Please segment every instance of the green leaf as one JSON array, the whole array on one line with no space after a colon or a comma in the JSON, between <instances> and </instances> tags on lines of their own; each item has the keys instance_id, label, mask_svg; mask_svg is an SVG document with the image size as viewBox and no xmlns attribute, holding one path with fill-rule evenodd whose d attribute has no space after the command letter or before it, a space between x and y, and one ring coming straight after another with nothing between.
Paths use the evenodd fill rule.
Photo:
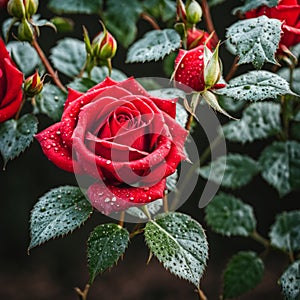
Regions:
<instances>
[{"instance_id":1,"label":"green leaf","mask_svg":"<svg viewBox=\"0 0 300 300\"><path fill-rule=\"evenodd\" d=\"M300 188L300 143L293 141L288 141L286 142L275 142L266 148L264 150L261 155L259 159L259 163L261 166L262 173L262 177L279 192L280 198L287 194L293 190Z\"/></svg>"},{"instance_id":2,"label":"green leaf","mask_svg":"<svg viewBox=\"0 0 300 300\"><path fill-rule=\"evenodd\" d=\"M156 18L160 18L165 22L171 19L174 19L176 14L176 1L168 0L148 0L143 2L144 7L148 13Z\"/></svg>"},{"instance_id":3,"label":"green leaf","mask_svg":"<svg viewBox=\"0 0 300 300\"><path fill-rule=\"evenodd\" d=\"M90 79L86 77L76 78L67 86L71 88L81 92L85 92L100 82L102 82L108 75L108 69L105 67L94 67L91 73L91 77ZM116 81L121 81L127 78L127 77L124 73L119 70L115 69L112 69L112 73L110 77L112 79Z\"/></svg>"},{"instance_id":4,"label":"green leaf","mask_svg":"<svg viewBox=\"0 0 300 300\"><path fill-rule=\"evenodd\" d=\"M240 200L231 195L223 193L221 193L214 197L212 201L206 206L205 211L206 214L205 219L208 225L216 232L223 235L230 236L248 236L255 230L256 226L256 220L251 206L244 203Z\"/></svg>"},{"instance_id":5,"label":"green leaf","mask_svg":"<svg viewBox=\"0 0 300 300\"><path fill-rule=\"evenodd\" d=\"M276 103L266 102L257 102L259 103L254 103L248 106L243 112L242 118L236 121L232 121L223 126L223 132L226 139L235 142L242 142L240 143L252 142L258 139L262 139L278 134L281 130L280 109L280 105Z\"/></svg>"},{"instance_id":6,"label":"green leaf","mask_svg":"<svg viewBox=\"0 0 300 300\"><path fill-rule=\"evenodd\" d=\"M145 228L145 237L147 245L151 251L163 265L167 269L172 273L192 283L197 287L199 287L200 279L204 271L208 255L208 246L203 227L189 216L179 213L173 212L171 213L165 213L158 215L155 219L148 222Z\"/></svg>"},{"instance_id":7,"label":"green leaf","mask_svg":"<svg viewBox=\"0 0 300 300\"><path fill-rule=\"evenodd\" d=\"M181 39L179 35L175 30L171 29L166 29L162 30L154 30L146 33L144 37L136 42L134 45L132 45L128 51L126 63L142 62L155 60L156 61L165 57L166 55L180 47Z\"/></svg>"},{"instance_id":8,"label":"green leaf","mask_svg":"<svg viewBox=\"0 0 300 300\"><path fill-rule=\"evenodd\" d=\"M137 30L136 24L138 20L139 16L142 11L142 7L140 2L136 0L125 1L113 0L109 0L106 4L106 9L104 13L104 21L107 27L113 34L120 43L126 48L133 42L136 36Z\"/></svg>"},{"instance_id":9,"label":"green leaf","mask_svg":"<svg viewBox=\"0 0 300 300\"><path fill-rule=\"evenodd\" d=\"M86 58L86 54L84 42L71 38L66 38L59 41L55 47L51 49L51 54L50 58L55 68L62 73L70 77L73 77L79 74L85 62Z\"/></svg>"},{"instance_id":10,"label":"green leaf","mask_svg":"<svg viewBox=\"0 0 300 300\"><path fill-rule=\"evenodd\" d=\"M271 245L280 249L288 251L296 251L300 250L300 210L295 210L297 211L284 212L276 216L276 221L272 226L269 234L271 242Z\"/></svg>"},{"instance_id":11,"label":"green leaf","mask_svg":"<svg viewBox=\"0 0 300 300\"><path fill-rule=\"evenodd\" d=\"M18 67L26 77L32 74L41 64L41 62L36 52L32 46L28 43L22 42L18 42L14 41L9 43L8 42L7 48L10 53L12 58Z\"/></svg>"},{"instance_id":12,"label":"green leaf","mask_svg":"<svg viewBox=\"0 0 300 300\"><path fill-rule=\"evenodd\" d=\"M234 298L239 296L253 288L261 281L263 276L264 270L264 265L261 259L257 255L257 254L251 251L241 251L232 257L227 266L224 273L224 282L223 295L224 299Z\"/></svg>"},{"instance_id":13,"label":"green leaf","mask_svg":"<svg viewBox=\"0 0 300 300\"><path fill-rule=\"evenodd\" d=\"M246 0L244 5L240 7L238 7L233 10L233 14L236 14L237 12L244 13L251 10L255 9L261 6L275 7L278 3L278 0Z\"/></svg>"},{"instance_id":14,"label":"green leaf","mask_svg":"<svg viewBox=\"0 0 300 300\"><path fill-rule=\"evenodd\" d=\"M4 164L4 168L8 161L13 159L19 155L30 145L33 140L34 136L37 132L38 126L38 121L35 116L29 114L24 115L18 120L11 119L1 124L0 125L0 152L3 158Z\"/></svg>"},{"instance_id":15,"label":"green leaf","mask_svg":"<svg viewBox=\"0 0 300 300\"><path fill-rule=\"evenodd\" d=\"M252 63L255 68L260 69L266 61L267 62L277 64L275 57L275 53L278 47L281 35L281 21L274 19L270 19L264 15L257 18L246 19L235 23L227 29L226 37L230 39L230 43L236 46L236 53L239 57L239 64Z\"/></svg>"},{"instance_id":16,"label":"green leaf","mask_svg":"<svg viewBox=\"0 0 300 300\"><path fill-rule=\"evenodd\" d=\"M296 44L296 45L292 47L291 51L296 58L299 58L300 56L300 43Z\"/></svg>"},{"instance_id":17,"label":"green leaf","mask_svg":"<svg viewBox=\"0 0 300 300\"><path fill-rule=\"evenodd\" d=\"M116 263L120 257L125 251L127 247L129 239L129 234L127 230L116 224L111 223L97 226L90 235L88 242L88 264L90 276L90 283L92 283L97 275L103 272L108 268L112 267L114 263Z\"/></svg>"},{"instance_id":18,"label":"green leaf","mask_svg":"<svg viewBox=\"0 0 300 300\"><path fill-rule=\"evenodd\" d=\"M78 187L68 186L60 187L51 190L41 197L35 205L32 211L30 222L31 242L30 240L29 250L36 246L41 244L53 238L65 235L82 225L88 218L92 212L92 206Z\"/></svg>"},{"instance_id":19,"label":"green leaf","mask_svg":"<svg viewBox=\"0 0 300 300\"><path fill-rule=\"evenodd\" d=\"M282 293L283 295L285 300L298 300L300 297L300 261L298 260L291 264L282 275L279 281L280 287L281 285Z\"/></svg>"},{"instance_id":20,"label":"green leaf","mask_svg":"<svg viewBox=\"0 0 300 300\"><path fill-rule=\"evenodd\" d=\"M55 121L61 120L60 119L63 111L64 105L66 98L66 94L63 92L57 87L51 84L46 84L43 89L41 93L36 97L36 106L35 113L43 113Z\"/></svg>"},{"instance_id":21,"label":"green leaf","mask_svg":"<svg viewBox=\"0 0 300 300\"><path fill-rule=\"evenodd\" d=\"M296 94L300 95L300 68L295 68L293 72L293 80L292 89ZM277 74L289 82L290 80L290 69L288 68L281 68L278 72Z\"/></svg>"},{"instance_id":22,"label":"green leaf","mask_svg":"<svg viewBox=\"0 0 300 300\"><path fill-rule=\"evenodd\" d=\"M48 7L54 12L60 14L67 13L78 14L76 13L91 14L99 14L102 8L102 6L103 0L88 0L90 1L82 0L63 0L65 1L57 0L50 0Z\"/></svg>"},{"instance_id":23,"label":"green leaf","mask_svg":"<svg viewBox=\"0 0 300 300\"><path fill-rule=\"evenodd\" d=\"M199 174L204 178L210 180L225 187L235 189L239 188L248 184L251 180L259 171L258 164L254 160L247 156L238 154L228 154L230 155L220 157L209 165L199 168Z\"/></svg>"},{"instance_id":24,"label":"green leaf","mask_svg":"<svg viewBox=\"0 0 300 300\"><path fill-rule=\"evenodd\" d=\"M274 100L278 96L289 94L294 94L289 87L289 83L284 79L280 76L270 72L266 71L251 71L251 72L241 75L231 80L225 88L214 91L218 94L227 96L237 100L251 101L266 100L264 99L274 98Z\"/></svg>"}]
</instances>

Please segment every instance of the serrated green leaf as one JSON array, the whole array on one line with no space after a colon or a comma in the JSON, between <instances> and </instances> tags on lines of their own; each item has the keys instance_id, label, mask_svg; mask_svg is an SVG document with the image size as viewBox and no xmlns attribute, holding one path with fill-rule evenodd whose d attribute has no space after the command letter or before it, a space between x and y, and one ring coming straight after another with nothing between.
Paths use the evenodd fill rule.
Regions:
<instances>
[{"instance_id":1,"label":"serrated green leaf","mask_svg":"<svg viewBox=\"0 0 300 300\"><path fill-rule=\"evenodd\" d=\"M239 61L238 64L252 63L255 68L260 69L266 61L267 62L278 64L274 57L278 47L281 35L281 21L274 19L270 19L264 15L257 18L246 19L235 23L227 29L226 37L230 39L230 43L236 47L236 53L239 57Z\"/></svg>"},{"instance_id":2,"label":"serrated green leaf","mask_svg":"<svg viewBox=\"0 0 300 300\"><path fill-rule=\"evenodd\" d=\"M7 48L10 53L12 58L18 67L26 77L32 74L41 64L41 62L36 52L32 46L29 43L12 41L12 42L8 43Z\"/></svg>"},{"instance_id":3,"label":"serrated green leaf","mask_svg":"<svg viewBox=\"0 0 300 300\"><path fill-rule=\"evenodd\" d=\"M287 268L280 278L279 283L281 287L282 291L282 294L285 300L299 300L300 298L300 260L296 261Z\"/></svg>"},{"instance_id":4,"label":"serrated green leaf","mask_svg":"<svg viewBox=\"0 0 300 300\"><path fill-rule=\"evenodd\" d=\"M62 73L70 77L73 77L79 74L85 62L86 58L86 54L84 42L76 39L70 38L66 38L59 41L55 47L50 50L51 54L50 58L55 68Z\"/></svg>"},{"instance_id":5,"label":"serrated green leaf","mask_svg":"<svg viewBox=\"0 0 300 300\"><path fill-rule=\"evenodd\" d=\"M284 212L276 216L276 221L272 226L269 234L271 241L271 245L280 249L288 251L295 251L300 250L300 211L298 210L296 211Z\"/></svg>"},{"instance_id":6,"label":"serrated green leaf","mask_svg":"<svg viewBox=\"0 0 300 300\"><path fill-rule=\"evenodd\" d=\"M237 12L244 13L251 10L255 9L261 6L275 7L278 3L278 0L246 0L244 5L240 7L238 7L233 10L233 14L236 14Z\"/></svg>"},{"instance_id":7,"label":"serrated green leaf","mask_svg":"<svg viewBox=\"0 0 300 300\"><path fill-rule=\"evenodd\" d=\"M16 18L9 18L5 20L4 20L2 24L2 30L3 38L4 36L6 43L9 37L9 33L12 27L17 25L18 21Z\"/></svg>"},{"instance_id":8,"label":"serrated green leaf","mask_svg":"<svg viewBox=\"0 0 300 300\"><path fill-rule=\"evenodd\" d=\"M55 121L61 120L60 119L63 111L64 105L67 95L63 92L57 87L51 84L46 84L43 89L41 93L36 97L36 106L35 113L43 113Z\"/></svg>"},{"instance_id":9,"label":"serrated green leaf","mask_svg":"<svg viewBox=\"0 0 300 300\"><path fill-rule=\"evenodd\" d=\"M87 1L83 0L63 0L65 1L57 0L50 0L48 7L54 12L59 14L66 13L70 13L74 14L78 13L91 14L99 14L102 8L102 6L103 0L91 0Z\"/></svg>"},{"instance_id":10,"label":"serrated green leaf","mask_svg":"<svg viewBox=\"0 0 300 300\"><path fill-rule=\"evenodd\" d=\"M264 269L264 265L261 259L257 255L257 254L251 251L241 251L232 257L227 266L224 273L224 282L223 295L224 299L234 298L241 295L249 290L253 288L262 280Z\"/></svg>"},{"instance_id":11,"label":"serrated green leaf","mask_svg":"<svg viewBox=\"0 0 300 300\"><path fill-rule=\"evenodd\" d=\"M266 148L264 150L261 155L259 159L259 163L261 166L262 173L262 177L279 192L280 198L287 194L293 190L300 189L300 143L293 141L288 141L286 142L275 142Z\"/></svg>"},{"instance_id":12,"label":"serrated green leaf","mask_svg":"<svg viewBox=\"0 0 300 300\"><path fill-rule=\"evenodd\" d=\"M78 187L68 186L65 186L57 188L51 190L41 197L35 205L32 211L30 223L31 242L30 240L29 250L36 246L41 244L53 238L65 235L83 224L88 218L92 212L92 207L89 202Z\"/></svg>"},{"instance_id":13,"label":"serrated green leaf","mask_svg":"<svg viewBox=\"0 0 300 300\"><path fill-rule=\"evenodd\" d=\"M206 207L205 210L206 215L205 218L208 225L216 232L223 235L230 236L248 236L255 230L256 226L256 220L251 206L244 203L240 200L231 195L223 193L221 193L216 196L213 199Z\"/></svg>"},{"instance_id":14,"label":"serrated green leaf","mask_svg":"<svg viewBox=\"0 0 300 300\"><path fill-rule=\"evenodd\" d=\"M297 68L293 70L293 80L292 89L296 94L300 95L300 68ZM289 82L290 80L290 69L288 68L281 68L278 72L277 74Z\"/></svg>"},{"instance_id":15,"label":"serrated green leaf","mask_svg":"<svg viewBox=\"0 0 300 300\"><path fill-rule=\"evenodd\" d=\"M180 47L181 39L179 35L175 30L171 29L166 29L162 30L154 30L146 33L144 37L136 42L134 45L132 45L128 51L126 63L142 62L155 60L156 61L165 57L166 55Z\"/></svg>"},{"instance_id":16,"label":"serrated green leaf","mask_svg":"<svg viewBox=\"0 0 300 300\"><path fill-rule=\"evenodd\" d=\"M218 94L227 96L237 100L251 101L266 100L264 99L274 98L274 100L278 96L289 94L294 94L290 89L288 82L280 76L275 74L268 71L251 71L251 72L241 75L231 80L225 88L214 91Z\"/></svg>"},{"instance_id":17,"label":"serrated green leaf","mask_svg":"<svg viewBox=\"0 0 300 300\"><path fill-rule=\"evenodd\" d=\"M169 20L173 18L175 18L176 12L176 1L168 0L148 0L143 2L144 7L148 13L156 18L161 18L164 22Z\"/></svg>"},{"instance_id":18,"label":"serrated green leaf","mask_svg":"<svg viewBox=\"0 0 300 300\"><path fill-rule=\"evenodd\" d=\"M13 159L18 156L22 152L30 145L33 140L34 136L37 132L38 126L38 121L35 116L29 114L24 115L18 120L11 119L5 122L0 124L0 152L3 158L4 164L4 168L8 161Z\"/></svg>"},{"instance_id":19,"label":"serrated green leaf","mask_svg":"<svg viewBox=\"0 0 300 300\"><path fill-rule=\"evenodd\" d=\"M136 24L138 20L139 16L142 11L142 7L140 2L136 0L124 1L114 0L110 0L105 4L107 5L106 9L104 13L104 21L109 31L111 31L117 40L119 42L126 48L133 42L136 36L137 30Z\"/></svg>"},{"instance_id":20,"label":"serrated green leaf","mask_svg":"<svg viewBox=\"0 0 300 300\"><path fill-rule=\"evenodd\" d=\"M68 85L68 87L80 92L85 92L91 88L96 85L96 82L88 78L82 77L80 78L76 78L71 82Z\"/></svg>"},{"instance_id":21,"label":"serrated green leaf","mask_svg":"<svg viewBox=\"0 0 300 300\"><path fill-rule=\"evenodd\" d=\"M88 242L88 264L90 276L90 283L92 283L97 275L103 272L108 268L112 267L114 263L116 263L127 247L129 239L129 234L127 230L116 224L111 223L97 226L90 235Z\"/></svg>"},{"instance_id":22,"label":"serrated green leaf","mask_svg":"<svg viewBox=\"0 0 300 300\"><path fill-rule=\"evenodd\" d=\"M176 275L192 283L197 287L199 287L200 279L204 271L208 255L208 246L203 227L189 216L179 213L173 212L171 213L164 213L156 217L155 220L148 222L145 228L145 236L146 242L150 250L154 254L167 270Z\"/></svg>"},{"instance_id":23,"label":"serrated green leaf","mask_svg":"<svg viewBox=\"0 0 300 300\"><path fill-rule=\"evenodd\" d=\"M280 109L280 105L276 103L266 102L259 102L249 105L243 112L242 118L236 121L232 121L228 123L222 127L224 135L226 139L235 142L242 142L240 143L252 142L255 140L262 139L278 134L281 130Z\"/></svg>"},{"instance_id":24,"label":"serrated green leaf","mask_svg":"<svg viewBox=\"0 0 300 300\"><path fill-rule=\"evenodd\" d=\"M201 167L198 171L200 175L204 178L212 181L225 187L235 189L240 188L248 184L252 179L259 171L259 167L257 163L252 159L246 155L234 154L228 154L230 155L220 157L214 161L207 166Z\"/></svg>"}]
</instances>

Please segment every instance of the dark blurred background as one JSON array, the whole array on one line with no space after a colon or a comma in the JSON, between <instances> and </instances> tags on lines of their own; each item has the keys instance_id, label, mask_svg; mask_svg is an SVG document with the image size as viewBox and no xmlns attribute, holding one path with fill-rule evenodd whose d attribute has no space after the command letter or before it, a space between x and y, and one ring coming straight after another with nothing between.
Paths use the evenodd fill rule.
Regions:
<instances>
[{"instance_id":1,"label":"dark blurred background","mask_svg":"<svg viewBox=\"0 0 300 300\"><path fill-rule=\"evenodd\" d=\"M27 247L29 243L29 224L30 212L37 199L50 189L62 185L76 185L75 177L57 168L43 154L38 144L35 140L31 147L17 159L8 163L5 171L0 170L0 189L1 193L0 228L0 298L10 300L72 300L77 298L73 288L77 286L83 288L88 279L86 260L86 241L89 234L96 225L113 221L99 213L95 213L84 226L66 237L50 241L27 254ZM147 266L148 251L141 235L132 240L123 259L112 269L97 277L90 291L88 299L93 300L99 299L106 300L143 300L199 299L192 285L171 275L153 258ZM209 299L219 299L222 273L230 257L240 250L253 250L261 253L264 249L255 242L245 238L225 238L211 232L204 221L204 212L197 207L199 195L206 182L200 181L190 200L178 210L191 215L201 223L207 231L210 251L207 269L201 281L201 287ZM253 206L258 222L258 231L266 238L270 226L274 221L276 214L281 211L299 208L299 193L292 193L280 200L277 192L263 181L260 176L256 176L252 183L234 194ZM281 299L277 280L288 264L288 259L274 250L265 261L266 267L265 275L262 283L238 299ZM127 74L137 77L151 76L164 77L162 63L125 64L125 51L120 45L116 57L113 61L114 66ZM237 19L229 12L241 2L236 0L228 0L225 4L212 8L212 14L219 37L224 41L225 29ZM76 21L75 31L70 35L82 40L82 25L84 24L93 37L100 29L97 16L71 15ZM246 152L256 158L270 140L249 145L228 144L229 151ZM58 38L52 30L46 28L41 31L40 43L47 54ZM228 71L232 63L232 57L223 46L220 55L224 64L224 75ZM46 9L47 1L41 1L39 11L46 19L54 15ZM138 24L139 37L152 28L142 19ZM200 149L205 149L207 144L200 130L195 137L199 142ZM46 117L40 116L39 131L51 123ZM0 23L9 16L2 10ZM238 72L243 72L246 67L242 67Z\"/></svg>"}]
</instances>

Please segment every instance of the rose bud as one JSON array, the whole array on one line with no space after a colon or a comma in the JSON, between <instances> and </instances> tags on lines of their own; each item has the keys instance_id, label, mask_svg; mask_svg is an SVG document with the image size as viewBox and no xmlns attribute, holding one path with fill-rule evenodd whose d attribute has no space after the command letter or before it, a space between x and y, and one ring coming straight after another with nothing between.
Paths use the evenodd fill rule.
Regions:
<instances>
[{"instance_id":1,"label":"rose bud","mask_svg":"<svg viewBox=\"0 0 300 300\"><path fill-rule=\"evenodd\" d=\"M208 56L210 56L210 57L207 64L205 64L204 73L204 78L206 90L211 88L220 80L221 74L221 69L220 65L218 51L219 47L219 43L211 56L211 51L205 46L204 45L205 52L208 52Z\"/></svg>"},{"instance_id":2,"label":"rose bud","mask_svg":"<svg viewBox=\"0 0 300 300\"><path fill-rule=\"evenodd\" d=\"M191 0L186 6L186 17L188 22L192 24L196 24L201 21L202 15L202 11L201 7L197 1L193 0Z\"/></svg>"},{"instance_id":3,"label":"rose bud","mask_svg":"<svg viewBox=\"0 0 300 300\"><path fill-rule=\"evenodd\" d=\"M204 45L205 44L211 51L215 46L211 37L207 32L194 28L192 28L187 30L187 49L192 49L200 45Z\"/></svg>"},{"instance_id":4,"label":"rose bud","mask_svg":"<svg viewBox=\"0 0 300 300\"><path fill-rule=\"evenodd\" d=\"M204 45L201 45L191 50L186 50L180 49L177 57L175 60L175 70L173 76L175 80L175 84L178 88L182 88L188 92L191 92L190 88L196 91L201 92L207 90L207 86L206 82L204 78L205 70L205 66L208 65L213 56L210 50L206 46L206 50ZM216 83L212 87L211 83L216 80L220 76L220 72L211 76L213 66L215 65L215 61L213 60L209 68L209 74L207 79L208 83L212 89L221 88L225 85ZM190 89L186 88L189 87Z\"/></svg>"},{"instance_id":5,"label":"rose bud","mask_svg":"<svg viewBox=\"0 0 300 300\"><path fill-rule=\"evenodd\" d=\"M20 41L24 41L31 42L33 39L34 34L32 28L32 27L29 22L25 19L23 19L19 25L18 28L18 38Z\"/></svg>"},{"instance_id":6,"label":"rose bud","mask_svg":"<svg viewBox=\"0 0 300 300\"><path fill-rule=\"evenodd\" d=\"M114 57L117 49L117 43L113 36L108 32L104 26L104 31L97 35L92 42L92 48L94 56L103 61L110 59Z\"/></svg>"},{"instance_id":7,"label":"rose bud","mask_svg":"<svg viewBox=\"0 0 300 300\"><path fill-rule=\"evenodd\" d=\"M25 11L28 18L32 18L30 17L35 14L37 11L39 5L39 1L37 0L24 0L25 7Z\"/></svg>"},{"instance_id":8,"label":"rose bud","mask_svg":"<svg viewBox=\"0 0 300 300\"><path fill-rule=\"evenodd\" d=\"M36 72L25 80L24 85L24 91L26 96L31 98L37 95L42 91L43 87L43 79L42 81L37 71Z\"/></svg>"},{"instance_id":9,"label":"rose bud","mask_svg":"<svg viewBox=\"0 0 300 300\"><path fill-rule=\"evenodd\" d=\"M16 18L21 19L25 17L25 9L24 4L22 0L9 0L7 4L7 10L10 15Z\"/></svg>"},{"instance_id":10,"label":"rose bud","mask_svg":"<svg viewBox=\"0 0 300 300\"><path fill-rule=\"evenodd\" d=\"M186 12L184 2L183 4L182 0L177 0L176 11L176 15L177 21L181 21L185 23L186 21Z\"/></svg>"}]
</instances>

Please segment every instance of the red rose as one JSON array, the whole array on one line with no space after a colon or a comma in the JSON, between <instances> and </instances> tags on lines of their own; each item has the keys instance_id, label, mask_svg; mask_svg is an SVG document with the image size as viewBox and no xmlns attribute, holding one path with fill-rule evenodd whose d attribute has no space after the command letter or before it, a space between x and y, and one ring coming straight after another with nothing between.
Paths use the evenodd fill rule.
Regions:
<instances>
[{"instance_id":1,"label":"red rose","mask_svg":"<svg viewBox=\"0 0 300 300\"><path fill-rule=\"evenodd\" d=\"M3 122L10 118L14 116L18 110L22 101L22 91L23 75L14 65L10 57L8 52L2 39L0 37L0 122Z\"/></svg>"},{"instance_id":2,"label":"red rose","mask_svg":"<svg viewBox=\"0 0 300 300\"><path fill-rule=\"evenodd\" d=\"M279 47L283 46L290 47L299 43L300 43L300 6L299 1L295 0L281 0L276 7L272 7L262 6L254 10L250 11L246 13L246 18L253 18L265 15L270 18L278 19L283 22L282 26L283 34L281 38Z\"/></svg>"},{"instance_id":3,"label":"red rose","mask_svg":"<svg viewBox=\"0 0 300 300\"><path fill-rule=\"evenodd\" d=\"M94 179L87 192L89 199L94 207L105 214L126 209L132 206L144 204L163 197L166 186L166 177L173 173L180 161L184 158L183 147L187 133L174 119L176 112L176 100L166 100L153 97L149 94L132 78L118 83L107 77L104 81L83 94L70 89L61 121L51 126L36 136L46 156L60 168L78 174L88 175Z\"/></svg>"},{"instance_id":4,"label":"red rose","mask_svg":"<svg viewBox=\"0 0 300 300\"><path fill-rule=\"evenodd\" d=\"M210 35L206 32L205 31L194 28L187 30L187 49L192 49L200 45L204 45L206 42L206 46L210 49L212 50L215 46L212 39L211 38L208 42L207 40Z\"/></svg>"}]
</instances>

